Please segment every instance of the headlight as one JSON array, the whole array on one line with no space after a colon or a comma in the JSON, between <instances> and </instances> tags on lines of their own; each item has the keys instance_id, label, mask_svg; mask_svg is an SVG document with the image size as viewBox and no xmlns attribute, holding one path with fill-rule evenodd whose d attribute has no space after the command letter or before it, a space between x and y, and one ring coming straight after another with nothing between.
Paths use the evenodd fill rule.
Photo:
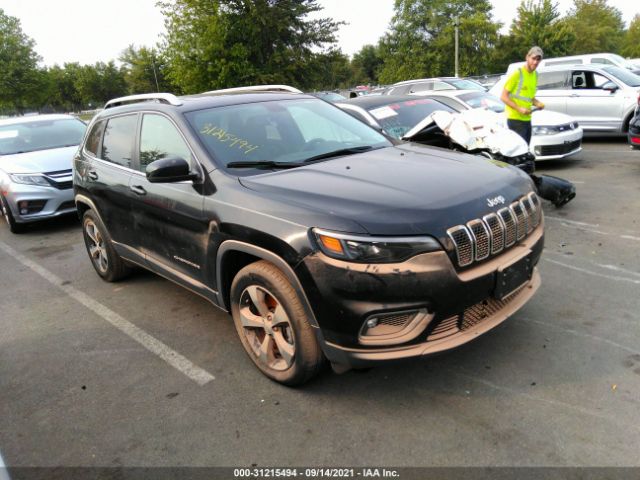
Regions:
<instances>
[{"instance_id":1,"label":"headlight","mask_svg":"<svg viewBox=\"0 0 640 480\"><path fill-rule=\"evenodd\" d=\"M312 229L316 240L322 252L333 258L355 262L370 263L390 263L403 261L421 253L436 251L442 249L438 241L431 237L426 236L418 237L373 237L357 236L317 229Z\"/></svg>"},{"instance_id":2,"label":"headlight","mask_svg":"<svg viewBox=\"0 0 640 480\"><path fill-rule=\"evenodd\" d=\"M533 135L549 135L557 133L557 129L553 127L545 126L533 126L532 131Z\"/></svg>"},{"instance_id":3,"label":"headlight","mask_svg":"<svg viewBox=\"0 0 640 480\"><path fill-rule=\"evenodd\" d=\"M42 186L51 186L46 180L43 176L39 175L12 174L10 174L10 177L13 182L21 184L33 185Z\"/></svg>"}]
</instances>

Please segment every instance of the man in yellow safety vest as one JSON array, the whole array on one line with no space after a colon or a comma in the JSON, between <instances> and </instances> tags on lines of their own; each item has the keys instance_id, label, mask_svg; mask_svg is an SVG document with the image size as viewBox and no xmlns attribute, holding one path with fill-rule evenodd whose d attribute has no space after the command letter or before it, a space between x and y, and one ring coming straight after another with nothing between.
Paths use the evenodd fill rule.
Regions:
<instances>
[{"instance_id":1,"label":"man in yellow safety vest","mask_svg":"<svg viewBox=\"0 0 640 480\"><path fill-rule=\"evenodd\" d=\"M540 109L544 108L544 104L535 98L537 86L537 74L536 70L543 56L543 51L539 46L533 46L527 54L525 65L512 73L506 82L501 95L501 99L506 106L507 124L509 128L519 134L528 144L530 141L532 132L531 121L531 115L532 107L536 107Z\"/></svg>"}]
</instances>

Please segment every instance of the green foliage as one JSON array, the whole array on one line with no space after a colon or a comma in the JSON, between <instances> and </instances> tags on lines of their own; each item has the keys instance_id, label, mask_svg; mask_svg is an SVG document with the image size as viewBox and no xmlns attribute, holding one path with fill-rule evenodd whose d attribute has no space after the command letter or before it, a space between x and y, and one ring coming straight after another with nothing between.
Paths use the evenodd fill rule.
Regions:
<instances>
[{"instance_id":1,"label":"green foliage","mask_svg":"<svg viewBox=\"0 0 640 480\"><path fill-rule=\"evenodd\" d=\"M129 94L137 94L153 92L164 92L173 90L170 85L166 77L167 64L164 56L160 54L153 48L141 47L137 49L133 45L129 45L122 53L119 59L124 65L124 77Z\"/></svg>"},{"instance_id":2,"label":"green foliage","mask_svg":"<svg viewBox=\"0 0 640 480\"><path fill-rule=\"evenodd\" d=\"M351 65L353 69L353 75L354 79L353 84L377 84L378 82L379 71L382 67L383 63L383 59L380 55L378 47L371 45L364 45L359 52L355 53L351 62Z\"/></svg>"},{"instance_id":3,"label":"green foliage","mask_svg":"<svg viewBox=\"0 0 640 480\"><path fill-rule=\"evenodd\" d=\"M491 3L487 0L395 0L395 13L391 25L391 31L380 40L380 52L384 62L380 74L380 81L386 83L413 78L454 74L454 19L459 17L459 75L466 75L489 71L491 67L489 53L497 41L500 24L492 20L491 11Z\"/></svg>"},{"instance_id":4,"label":"green foliage","mask_svg":"<svg viewBox=\"0 0 640 480\"><path fill-rule=\"evenodd\" d=\"M510 63L523 60L531 46L538 45L543 49L546 57L552 57L569 55L575 39L573 31L566 20L561 18L558 9L558 4L548 0L523 0L517 10L517 16L512 23L508 35L500 38L498 46L493 54L494 72L504 71Z\"/></svg>"},{"instance_id":5,"label":"green foliage","mask_svg":"<svg viewBox=\"0 0 640 480\"><path fill-rule=\"evenodd\" d=\"M34 105L42 86L43 79L38 69L37 64L40 59L35 50L35 42L23 33L18 19L7 15L0 8L0 109L19 112Z\"/></svg>"},{"instance_id":6,"label":"green foliage","mask_svg":"<svg viewBox=\"0 0 640 480\"><path fill-rule=\"evenodd\" d=\"M572 54L582 54L602 52L608 52L619 53L624 35L624 24L620 10L609 5L606 0L574 0L574 7L566 21L576 37L571 49Z\"/></svg>"},{"instance_id":7,"label":"green foliage","mask_svg":"<svg viewBox=\"0 0 640 480\"><path fill-rule=\"evenodd\" d=\"M629 58L640 58L640 14L636 14L634 18L631 22L628 29L625 33L623 41L623 46L621 50L622 55Z\"/></svg>"},{"instance_id":8,"label":"green foliage","mask_svg":"<svg viewBox=\"0 0 640 480\"><path fill-rule=\"evenodd\" d=\"M168 75L171 81L187 93L243 85L279 83L287 83L303 88L311 87L308 72L309 67L317 64L317 56L311 48L335 43L335 32L340 24L326 18L309 20L307 16L322 9L314 0L176 0L169 2L160 2L167 30L164 45L164 50L170 65Z\"/></svg>"}]
</instances>

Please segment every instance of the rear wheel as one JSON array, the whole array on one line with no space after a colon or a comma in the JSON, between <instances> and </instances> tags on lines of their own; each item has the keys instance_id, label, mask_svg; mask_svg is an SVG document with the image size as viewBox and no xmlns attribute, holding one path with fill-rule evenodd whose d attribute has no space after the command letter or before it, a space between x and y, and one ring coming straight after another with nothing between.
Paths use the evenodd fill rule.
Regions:
<instances>
[{"instance_id":1,"label":"rear wheel","mask_svg":"<svg viewBox=\"0 0 640 480\"><path fill-rule=\"evenodd\" d=\"M130 269L123 261L112 246L111 239L106 228L100 219L93 210L87 210L83 216L83 235L86 247L94 268L100 277L106 281L113 282L123 278L130 273Z\"/></svg>"},{"instance_id":2,"label":"rear wheel","mask_svg":"<svg viewBox=\"0 0 640 480\"><path fill-rule=\"evenodd\" d=\"M325 360L312 328L308 323L302 301L284 274L272 264L265 261L259 261L242 268L234 278L231 288L231 309L235 326L245 351L258 368L268 377L280 383L292 386L302 384L317 374L324 365Z\"/></svg>"},{"instance_id":3,"label":"rear wheel","mask_svg":"<svg viewBox=\"0 0 640 480\"><path fill-rule=\"evenodd\" d=\"M17 223L4 196L0 196L0 208L2 209L2 213L3 217L7 223L11 232L15 234L21 233L25 231L25 225L23 224Z\"/></svg>"}]
</instances>

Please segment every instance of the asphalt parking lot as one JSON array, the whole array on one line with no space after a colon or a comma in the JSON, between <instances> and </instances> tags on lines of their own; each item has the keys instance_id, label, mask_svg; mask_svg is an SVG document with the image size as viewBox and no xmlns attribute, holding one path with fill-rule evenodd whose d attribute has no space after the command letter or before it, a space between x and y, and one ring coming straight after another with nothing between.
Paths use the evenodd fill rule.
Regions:
<instances>
[{"instance_id":1,"label":"asphalt parking lot","mask_svg":"<svg viewBox=\"0 0 640 480\"><path fill-rule=\"evenodd\" d=\"M78 220L69 218L31 228L24 234L12 235L4 222L0 226L0 453L9 467L98 466L225 466L229 467L340 466L438 467L443 466L640 466L640 226L640 151L630 151L625 140L585 139L584 151L572 160L540 163L539 172L567 178L577 184L577 198L560 210L545 201L546 245L541 262L542 286L532 301L507 322L470 344L440 356L338 375L328 371L302 388L292 389L270 382L250 363L239 342L230 318L203 299L143 270L121 283L107 284L97 277L87 257Z\"/></svg>"}]
</instances>

